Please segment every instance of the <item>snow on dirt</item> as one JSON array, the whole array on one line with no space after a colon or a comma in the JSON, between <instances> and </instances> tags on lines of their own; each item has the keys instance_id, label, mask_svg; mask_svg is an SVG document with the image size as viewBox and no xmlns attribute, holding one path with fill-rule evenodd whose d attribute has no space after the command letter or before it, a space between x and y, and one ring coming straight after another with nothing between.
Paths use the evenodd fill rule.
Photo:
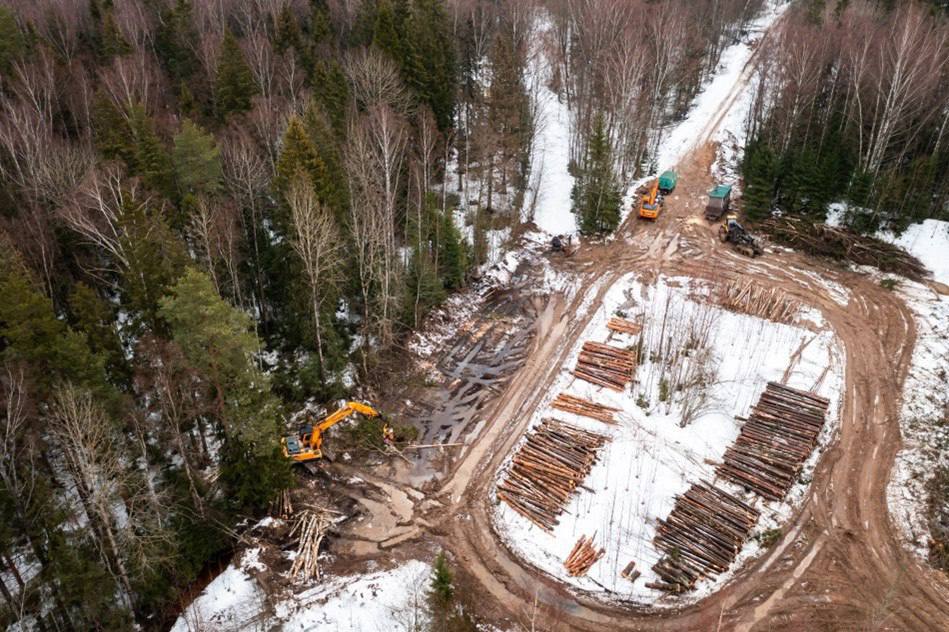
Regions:
<instances>
[{"instance_id":1,"label":"snow on dirt","mask_svg":"<svg viewBox=\"0 0 949 632\"><path fill-rule=\"evenodd\" d=\"M661 605L663 594L644 585L657 579L651 568L660 556L653 544L657 518L665 518L673 507L674 497L699 480L714 480L714 466L741 429L734 416L746 414L770 380L784 381L790 386L815 391L831 399L831 411L821 440L826 443L836 429L844 360L840 345L819 314L809 311L799 326L785 325L725 310L709 301L709 288L696 280L660 277L654 286L644 286L631 273L609 288L531 423L551 416L610 437L597 463L570 502L553 533L548 534L500 502L495 515L496 530L516 554L543 571L583 591L608 599ZM583 342L593 340L641 350L635 384L620 394L574 378L571 372ZM561 391L620 409L615 427L550 408L549 402ZM569 577L562 562L580 535L595 535L596 545L605 547L607 555L593 566L587 577ZM784 521L804 493L804 484L799 484L784 503L765 503L732 486L722 486L756 504L762 512L759 530L771 529ZM617 314L646 323L640 336L611 334L605 325L610 317ZM620 577L620 571L632 560L643 575L633 583ZM692 598L706 594L727 579L727 575L700 585ZM758 543L749 539L738 562L757 553ZM687 409L692 411L692 420L685 427L679 426ZM807 466L812 469L819 455L818 449Z\"/></svg>"},{"instance_id":2,"label":"snow on dirt","mask_svg":"<svg viewBox=\"0 0 949 632\"><path fill-rule=\"evenodd\" d=\"M900 419L903 446L896 459L887 492L888 502L891 514L911 549L923 558L928 555L930 530L926 518L928 493L927 486L937 468L949 465L949 390L949 298L925 285L900 279L897 290L914 313L917 337L910 367L903 388Z\"/></svg>"},{"instance_id":3,"label":"snow on dirt","mask_svg":"<svg viewBox=\"0 0 949 632\"><path fill-rule=\"evenodd\" d=\"M252 548L244 554L239 565L232 564L212 582L178 619L170 632L219 632L250 629L329 630L336 632L383 632L421 629L426 622L425 598L431 572L431 566L421 561L412 560L392 569L351 576L332 577L294 595L269 600L253 576L253 570L261 570L256 554Z\"/></svg>"},{"instance_id":4,"label":"snow on dirt","mask_svg":"<svg viewBox=\"0 0 949 632\"><path fill-rule=\"evenodd\" d=\"M535 99L535 136L530 159L532 167L529 188L534 197L534 222L539 229L553 235L577 233L575 216L572 211L571 191L573 186L573 179L568 170L569 163L570 113L565 101L561 101L558 95L549 88L552 71L551 65L541 46L545 33L551 29L552 25L549 19L540 19L537 23L533 48L527 72L527 85L532 87Z\"/></svg>"}]
</instances>

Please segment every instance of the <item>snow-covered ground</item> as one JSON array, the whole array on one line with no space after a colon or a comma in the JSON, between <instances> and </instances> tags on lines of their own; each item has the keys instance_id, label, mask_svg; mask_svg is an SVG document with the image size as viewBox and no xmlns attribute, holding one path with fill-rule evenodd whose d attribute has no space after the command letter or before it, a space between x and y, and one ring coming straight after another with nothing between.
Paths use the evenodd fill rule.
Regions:
<instances>
[{"instance_id":1,"label":"snow-covered ground","mask_svg":"<svg viewBox=\"0 0 949 632\"><path fill-rule=\"evenodd\" d=\"M576 218L572 211L571 192L574 180L568 171L569 159L570 113L566 103L560 100L557 94L550 89L551 64L542 49L543 34L553 26L548 20L539 20L535 34L527 74L527 85L531 87L535 100L535 136L531 157L530 189L535 210L534 221L539 229L552 235L577 233Z\"/></svg>"},{"instance_id":2,"label":"snow-covered ground","mask_svg":"<svg viewBox=\"0 0 949 632\"><path fill-rule=\"evenodd\" d=\"M822 436L822 446L837 427L844 358L833 334L814 310L802 314L801 326L784 325L724 310L707 300L708 288L693 280L660 278L655 286L644 286L630 273L609 289L531 423L554 417L611 437L596 465L566 509L553 533L547 534L501 502L494 519L497 531L519 556L558 579L606 598L655 604L663 595L644 586L656 579L651 567L660 557L653 544L657 518L665 518L673 507L675 497L696 481L714 479L714 461L719 461L741 428L734 415L745 415L770 380L785 380L788 385L817 392L831 399L829 419ZM574 378L571 373L582 343L590 339L620 346L643 345L643 363L637 368L635 385L620 394ZM561 391L621 409L615 427L552 409L548 404ZM593 566L586 578L568 577L562 562L580 535L595 535L597 546L605 546L607 555ZM754 497L747 497L763 511L759 531L778 526L805 491L799 484L784 503L766 503ZM605 322L617 312L646 323L641 342L636 336L610 334ZM706 387L675 390L675 375L701 377ZM620 577L620 571L632 560L642 575L634 584ZM679 424L687 407L695 410L693 420L683 428ZM750 539L739 559L754 555L758 545ZM695 595L705 594L725 579L700 585ZM741 489L722 484L737 495L748 496ZM818 449L807 466L811 469L818 458ZM668 366L676 354L683 359ZM668 401L661 401L663 392L669 392Z\"/></svg>"},{"instance_id":3,"label":"snow-covered ground","mask_svg":"<svg viewBox=\"0 0 949 632\"><path fill-rule=\"evenodd\" d=\"M208 586L178 619L170 632L232 632L236 630L281 629L292 631L363 632L416 631L425 621L425 596L432 568L426 563L412 560L392 569L355 576L334 577L294 595L268 600L253 575L254 571L262 569L253 548L244 553L239 564L232 564Z\"/></svg>"}]
</instances>

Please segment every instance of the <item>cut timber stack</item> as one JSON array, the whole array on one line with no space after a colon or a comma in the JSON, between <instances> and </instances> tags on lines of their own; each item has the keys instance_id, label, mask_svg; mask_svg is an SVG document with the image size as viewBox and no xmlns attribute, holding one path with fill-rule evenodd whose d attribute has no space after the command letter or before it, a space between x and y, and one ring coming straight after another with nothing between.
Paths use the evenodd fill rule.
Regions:
<instances>
[{"instance_id":1,"label":"cut timber stack","mask_svg":"<svg viewBox=\"0 0 949 632\"><path fill-rule=\"evenodd\" d=\"M716 298L716 302L723 307L730 310L755 316L786 324L791 323L800 311L800 306L798 302L790 298L782 291L776 288L766 288L750 280L743 283L734 282L719 287Z\"/></svg>"},{"instance_id":2,"label":"cut timber stack","mask_svg":"<svg viewBox=\"0 0 949 632\"><path fill-rule=\"evenodd\" d=\"M605 549L601 547L598 551L593 545L593 538L588 538L585 536L581 536L564 562L564 566L570 576L582 576L586 574L596 561L602 558L605 553Z\"/></svg>"},{"instance_id":3,"label":"cut timber stack","mask_svg":"<svg viewBox=\"0 0 949 632\"><path fill-rule=\"evenodd\" d=\"M610 424L615 423L613 417L613 413L619 411L619 409L602 405L580 398L563 393L560 393L550 406L556 409L591 418Z\"/></svg>"},{"instance_id":4,"label":"cut timber stack","mask_svg":"<svg viewBox=\"0 0 949 632\"><path fill-rule=\"evenodd\" d=\"M726 452L722 463L716 474L750 489L768 500L781 500L797 478L804 463L813 451L824 423L829 401L812 393L770 382L754 407L734 444Z\"/></svg>"},{"instance_id":5,"label":"cut timber stack","mask_svg":"<svg viewBox=\"0 0 949 632\"><path fill-rule=\"evenodd\" d=\"M632 381L636 360L635 352L606 344L590 341L584 343L578 358L577 366L573 372L575 376L588 382L614 390L621 391Z\"/></svg>"},{"instance_id":6,"label":"cut timber stack","mask_svg":"<svg viewBox=\"0 0 949 632\"><path fill-rule=\"evenodd\" d=\"M553 419L546 419L530 433L513 458L506 479L498 485L498 498L506 502L510 507L548 532L552 531L575 488L582 483L596 460L598 451L608 439L601 435L583 430Z\"/></svg>"},{"instance_id":7,"label":"cut timber stack","mask_svg":"<svg viewBox=\"0 0 949 632\"><path fill-rule=\"evenodd\" d=\"M739 499L707 483L696 483L684 494L677 497L675 506L666 520L658 520L657 533L654 539L655 546L665 554L653 567L661 582L647 584L648 587L675 593L691 590L699 579L727 570L759 517L759 512Z\"/></svg>"},{"instance_id":8,"label":"cut timber stack","mask_svg":"<svg viewBox=\"0 0 949 632\"><path fill-rule=\"evenodd\" d=\"M632 321L617 317L611 317L607 325L608 329L614 332L635 335L639 334L642 328L640 324Z\"/></svg>"}]
</instances>

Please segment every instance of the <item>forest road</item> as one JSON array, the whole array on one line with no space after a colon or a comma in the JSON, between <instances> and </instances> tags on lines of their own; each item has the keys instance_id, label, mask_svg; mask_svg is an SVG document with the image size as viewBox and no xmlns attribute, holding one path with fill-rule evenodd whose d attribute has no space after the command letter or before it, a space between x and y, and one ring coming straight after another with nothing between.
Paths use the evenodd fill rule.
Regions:
<instances>
[{"instance_id":1,"label":"forest road","mask_svg":"<svg viewBox=\"0 0 949 632\"><path fill-rule=\"evenodd\" d=\"M609 244L587 245L561 264L583 276L583 285L571 302L553 300L538 320L534 346L526 361L485 414L487 421L476 448L469 452L440 490L450 509L437 531L485 606L502 617L547 630L808 630L949 630L949 580L904 550L887 511L886 485L900 442L898 415L901 389L911 358L916 336L912 313L898 297L867 278L791 252L771 252L753 261L718 243L714 228L700 218L715 148L705 144L697 147L679 164L680 186L655 224L640 224L631 216ZM820 459L806 497L783 529L783 538L768 552L745 565L724 588L696 603L660 609L607 603L573 591L515 557L493 528L491 489L499 467L523 433L534 410L542 404L565 357L582 332L593 310L582 310L584 297L593 295L593 305L622 273L633 272L697 277L714 281L733 278L752 279L763 287L777 287L803 304L819 310L837 335L846 357L840 429ZM849 295L846 305L821 279L843 286ZM724 110L735 100L725 99Z\"/></svg>"}]
</instances>

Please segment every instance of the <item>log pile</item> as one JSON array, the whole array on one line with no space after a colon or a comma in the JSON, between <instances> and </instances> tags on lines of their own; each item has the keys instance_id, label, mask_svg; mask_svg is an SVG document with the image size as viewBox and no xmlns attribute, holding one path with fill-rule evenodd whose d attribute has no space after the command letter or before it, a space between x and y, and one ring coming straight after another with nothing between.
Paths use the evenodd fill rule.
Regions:
<instances>
[{"instance_id":1,"label":"log pile","mask_svg":"<svg viewBox=\"0 0 949 632\"><path fill-rule=\"evenodd\" d=\"M719 475L749 489L769 500L781 500L797 478L803 465L813 451L824 423L829 401L812 393L770 382L749 415L732 447L727 450L722 463L716 471Z\"/></svg>"},{"instance_id":2,"label":"log pile","mask_svg":"<svg viewBox=\"0 0 949 632\"><path fill-rule=\"evenodd\" d=\"M793 248L815 255L824 256L839 260L847 260L858 264L874 266L885 272L892 272L902 274L918 281L929 273L919 260L901 248L872 237L862 235L845 228L813 223L800 218L782 217L767 220L761 223L762 228L768 232L778 241Z\"/></svg>"},{"instance_id":3,"label":"log pile","mask_svg":"<svg viewBox=\"0 0 949 632\"><path fill-rule=\"evenodd\" d=\"M565 560L564 565L570 576L584 576L589 570L595 562L602 558L605 553L605 548L596 549L593 544L593 538L588 538L585 536L581 536Z\"/></svg>"},{"instance_id":4,"label":"log pile","mask_svg":"<svg viewBox=\"0 0 949 632\"><path fill-rule=\"evenodd\" d=\"M318 560L320 545L331 523L328 515L325 511L305 509L298 516L290 533L290 537L297 537L297 553L290 570L290 578L295 579L301 575L304 582L314 578L320 580L320 570Z\"/></svg>"},{"instance_id":5,"label":"log pile","mask_svg":"<svg viewBox=\"0 0 949 632\"><path fill-rule=\"evenodd\" d=\"M579 355L577 365L573 372L574 376L594 384L618 391L622 391L632 381L636 360L635 352L610 345L591 341L585 342Z\"/></svg>"},{"instance_id":6,"label":"log pile","mask_svg":"<svg viewBox=\"0 0 949 632\"><path fill-rule=\"evenodd\" d=\"M718 304L725 308L736 312L748 314L781 323L790 324L800 311L800 304L776 288L766 288L750 280L744 283L736 282L720 286L715 299Z\"/></svg>"},{"instance_id":7,"label":"log pile","mask_svg":"<svg viewBox=\"0 0 949 632\"><path fill-rule=\"evenodd\" d=\"M611 317L607 325L608 329L614 332L635 335L639 334L643 327L638 323L625 319L617 317Z\"/></svg>"},{"instance_id":8,"label":"log pile","mask_svg":"<svg viewBox=\"0 0 949 632\"><path fill-rule=\"evenodd\" d=\"M596 460L599 449L606 443L607 437L583 430L553 419L546 419L530 433L513 458L506 479L498 485L498 498L506 503L513 509L546 531L552 531L576 487L585 479Z\"/></svg>"},{"instance_id":9,"label":"log pile","mask_svg":"<svg viewBox=\"0 0 949 632\"><path fill-rule=\"evenodd\" d=\"M618 412L619 409L602 405L577 397L569 395L565 393L560 393L550 406L556 409L591 418L607 423L611 424L615 423L613 413Z\"/></svg>"},{"instance_id":10,"label":"log pile","mask_svg":"<svg viewBox=\"0 0 949 632\"><path fill-rule=\"evenodd\" d=\"M647 584L648 587L675 593L691 590L699 579L725 571L734 560L759 517L759 512L739 499L707 483L697 483L676 499L676 504L666 520L658 520L657 533L654 540L656 547L665 554L653 567L661 581Z\"/></svg>"}]
</instances>

